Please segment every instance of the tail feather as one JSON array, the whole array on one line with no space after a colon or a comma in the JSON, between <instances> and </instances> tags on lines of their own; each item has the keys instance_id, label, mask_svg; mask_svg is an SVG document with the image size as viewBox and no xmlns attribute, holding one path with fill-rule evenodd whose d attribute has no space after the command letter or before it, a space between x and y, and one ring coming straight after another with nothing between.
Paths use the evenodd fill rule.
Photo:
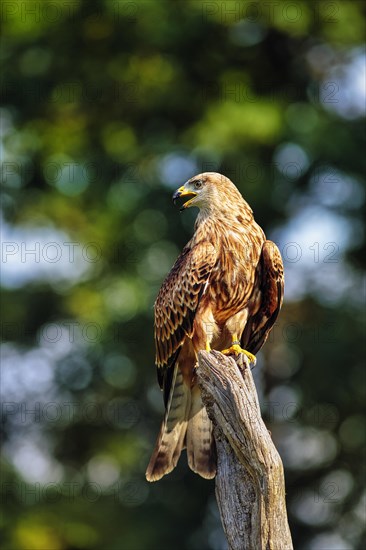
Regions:
<instances>
[{"instance_id":1,"label":"tail feather","mask_svg":"<svg viewBox=\"0 0 366 550\"><path fill-rule=\"evenodd\" d=\"M208 417L206 410L202 402L199 388L195 385L192 389L183 381L183 376L177 363L174 368L170 394L168 400L165 414L152 456L146 472L147 481L157 481L174 469L177 463L183 448L187 447L188 462L190 469L207 479L213 478L216 473L216 455L215 444L212 432L212 424Z\"/></svg>"},{"instance_id":2,"label":"tail feather","mask_svg":"<svg viewBox=\"0 0 366 550\"><path fill-rule=\"evenodd\" d=\"M213 434L212 423L208 417L206 409L203 405L199 388L196 386L192 389L191 400L191 406L186 436L186 441L188 461L189 467L196 473L207 479L211 479L215 477L216 471L216 449Z\"/></svg>"},{"instance_id":3,"label":"tail feather","mask_svg":"<svg viewBox=\"0 0 366 550\"><path fill-rule=\"evenodd\" d=\"M176 364L169 397L164 418L156 443L155 447L146 472L146 477L148 481L156 481L174 469L177 463L183 447L186 432L191 399L190 388L183 382L183 377Z\"/></svg>"}]
</instances>

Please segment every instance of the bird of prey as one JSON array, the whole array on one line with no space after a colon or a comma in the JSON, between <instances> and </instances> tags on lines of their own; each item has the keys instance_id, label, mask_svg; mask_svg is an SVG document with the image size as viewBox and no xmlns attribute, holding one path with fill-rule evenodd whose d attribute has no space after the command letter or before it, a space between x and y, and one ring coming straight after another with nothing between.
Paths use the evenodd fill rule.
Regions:
<instances>
[{"instance_id":1,"label":"bird of prey","mask_svg":"<svg viewBox=\"0 0 366 550\"><path fill-rule=\"evenodd\" d=\"M255 355L265 342L281 308L283 296L284 280L282 259L277 246L266 238L264 232L254 219L252 210L230 179L218 173L206 172L191 178L173 194L173 199L189 197L180 210L195 206L199 208L194 235L185 247L161 286L154 308L155 326L156 361L159 384L163 391L166 412L156 444L146 472L147 481L156 481L175 468L183 448L186 447L189 467L206 479L214 478L216 471L216 452L211 423L201 399L200 391L196 381L195 368L199 351L216 349L225 354L246 358L246 362L255 363Z\"/></svg>"}]
</instances>

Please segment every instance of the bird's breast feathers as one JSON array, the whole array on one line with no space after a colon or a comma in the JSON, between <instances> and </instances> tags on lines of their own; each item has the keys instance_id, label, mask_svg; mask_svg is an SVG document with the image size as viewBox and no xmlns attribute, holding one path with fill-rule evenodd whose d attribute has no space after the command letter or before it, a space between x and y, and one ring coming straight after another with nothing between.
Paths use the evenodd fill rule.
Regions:
<instances>
[{"instance_id":1,"label":"bird's breast feathers","mask_svg":"<svg viewBox=\"0 0 366 550\"><path fill-rule=\"evenodd\" d=\"M222 322L244 307L250 298L254 284L256 271L265 237L263 231L259 228L250 235L243 227L237 228L223 223L218 231L210 233L217 237L212 244L216 251L216 262L212 269L209 279L206 284L204 293L206 306L209 302L211 309L217 321Z\"/></svg>"}]
</instances>

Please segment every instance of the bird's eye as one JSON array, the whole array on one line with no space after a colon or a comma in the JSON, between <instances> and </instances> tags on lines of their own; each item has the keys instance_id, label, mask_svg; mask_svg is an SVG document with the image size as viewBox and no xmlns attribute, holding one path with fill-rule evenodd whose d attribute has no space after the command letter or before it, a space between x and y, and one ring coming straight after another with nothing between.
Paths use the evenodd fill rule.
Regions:
<instances>
[{"instance_id":1,"label":"bird's eye","mask_svg":"<svg viewBox=\"0 0 366 550\"><path fill-rule=\"evenodd\" d=\"M203 184L202 180L199 180L195 181L194 185L195 189L201 189L203 185Z\"/></svg>"}]
</instances>

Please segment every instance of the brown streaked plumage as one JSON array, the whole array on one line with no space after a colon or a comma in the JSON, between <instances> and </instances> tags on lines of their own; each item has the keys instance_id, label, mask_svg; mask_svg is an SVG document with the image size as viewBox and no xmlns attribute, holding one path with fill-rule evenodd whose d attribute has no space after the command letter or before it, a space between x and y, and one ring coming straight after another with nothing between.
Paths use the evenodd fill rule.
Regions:
<instances>
[{"instance_id":1,"label":"brown streaked plumage","mask_svg":"<svg viewBox=\"0 0 366 550\"><path fill-rule=\"evenodd\" d=\"M205 478L214 478L216 471L216 456L211 422L202 403L194 372L198 352L203 349L216 349L225 353L243 353L253 360L253 355L262 347L277 317L282 304L284 281L282 260L276 244L266 239L263 231L255 221L251 209L233 183L223 175L216 173L203 173L191 179L174 194L173 199L183 196L192 197L181 209L196 205L200 210L195 225L195 233L178 258L162 285L155 303L155 328L156 360L159 384L163 390L166 412L154 451L147 469L146 476L149 481L156 481L175 468L183 447L187 448L188 462L191 469Z\"/></svg>"}]
</instances>

